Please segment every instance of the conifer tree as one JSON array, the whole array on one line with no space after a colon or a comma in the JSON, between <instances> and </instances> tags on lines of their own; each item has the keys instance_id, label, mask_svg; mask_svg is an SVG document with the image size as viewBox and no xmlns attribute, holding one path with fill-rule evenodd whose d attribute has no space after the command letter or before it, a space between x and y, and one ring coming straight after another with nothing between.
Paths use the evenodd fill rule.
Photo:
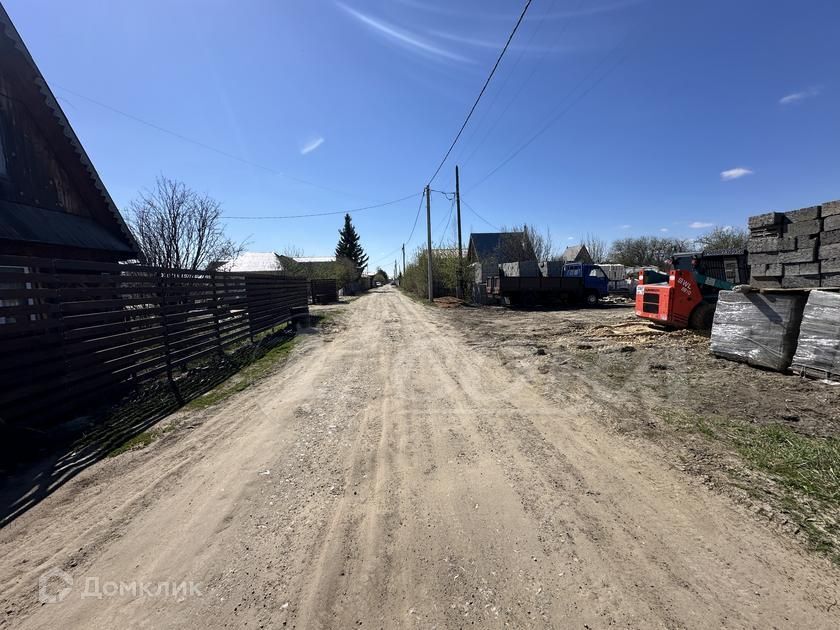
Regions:
<instances>
[{"instance_id":1,"label":"conifer tree","mask_svg":"<svg viewBox=\"0 0 840 630\"><path fill-rule=\"evenodd\" d=\"M343 227L339 232L340 238L335 250L336 257L341 258L345 258L351 260L360 271L366 267L368 262L368 258L360 244L360 238L353 225L350 214L345 214L344 223Z\"/></svg>"}]
</instances>

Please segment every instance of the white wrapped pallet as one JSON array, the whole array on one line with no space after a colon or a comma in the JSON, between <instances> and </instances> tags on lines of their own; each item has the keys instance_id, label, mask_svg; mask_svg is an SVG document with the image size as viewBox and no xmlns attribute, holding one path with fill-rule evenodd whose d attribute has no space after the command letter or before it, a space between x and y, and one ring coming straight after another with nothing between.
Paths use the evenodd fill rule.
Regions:
<instances>
[{"instance_id":1,"label":"white wrapped pallet","mask_svg":"<svg viewBox=\"0 0 840 630\"><path fill-rule=\"evenodd\" d=\"M470 270L470 275L472 275L474 283L479 283L482 281L481 266L479 263L473 263L468 266Z\"/></svg>"},{"instance_id":2,"label":"white wrapped pallet","mask_svg":"<svg viewBox=\"0 0 840 630\"><path fill-rule=\"evenodd\" d=\"M599 264L599 266L604 272L609 281L619 281L625 279L627 271L625 266L620 264Z\"/></svg>"},{"instance_id":3,"label":"white wrapped pallet","mask_svg":"<svg viewBox=\"0 0 840 630\"><path fill-rule=\"evenodd\" d=\"M802 294L767 294L720 291L711 334L711 352L718 356L782 372L789 367L795 351L805 300Z\"/></svg>"},{"instance_id":4,"label":"white wrapped pallet","mask_svg":"<svg viewBox=\"0 0 840 630\"><path fill-rule=\"evenodd\" d=\"M840 294L823 291L812 291L805 306L796 350L791 367L798 373L818 378L840 379Z\"/></svg>"},{"instance_id":5,"label":"white wrapped pallet","mask_svg":"<svg viewBox=\"0 0 840 630\"><path fill-rule=\"evenodd\" d=\"M636 287L632 286L630 281L625 279L618 280L608 280L608 291L612 293L629 293L631 289Z\"/></svg>"}]
</instances>

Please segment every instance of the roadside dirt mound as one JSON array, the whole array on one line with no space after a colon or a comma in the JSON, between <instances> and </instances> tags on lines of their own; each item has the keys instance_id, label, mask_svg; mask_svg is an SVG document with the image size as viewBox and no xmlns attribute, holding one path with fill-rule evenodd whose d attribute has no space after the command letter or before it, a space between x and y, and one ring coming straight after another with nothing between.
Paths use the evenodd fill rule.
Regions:
<instances>
[{"instance_id":1,"label":"roadside dirt mound","mask_svg":"<svg viewBox=\"0 0 840 630\"><path fill-rule=\"evenodd\" d=\"M433 303L437 306L441 308L455 308L460 307L464 305L464 301L455 297L449 296L434 298Z\"/></svg>"}]
</instances>

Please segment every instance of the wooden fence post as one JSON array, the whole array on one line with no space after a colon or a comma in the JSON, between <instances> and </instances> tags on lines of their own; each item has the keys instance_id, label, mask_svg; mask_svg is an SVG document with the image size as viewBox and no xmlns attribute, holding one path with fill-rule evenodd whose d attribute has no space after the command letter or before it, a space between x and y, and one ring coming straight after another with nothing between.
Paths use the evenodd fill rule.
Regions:
<instances>
[{"instance_id":1,"label":"wooden fence post","mask_svg":"<svg viewBox=\"0 0 840 630\"><path fill-rule=\"evenodd\" d=\"M179 405L183 405L183 399L174 381L171 352L169 341L169 336L167 318L166 293L165 286L166 281L163 276L163 270L157 273L158 283L158 298L161 311L161 322L163 330L163 337L167 378L171 389Z\"/></svg>"},{"instance_id":2,"label":"wooden fence post","mask_svg":"<svg viewBox=\"0 0 840 630\"><path fill-rule=\"evenodd\" d=\"M224 352L222 344L219 316L219 301L216 284L217 282L217 271L210 271L212 289L213 309L214 325L218 348L218 352L220 356L224 356Z\"/></svg>"}]
</instances>

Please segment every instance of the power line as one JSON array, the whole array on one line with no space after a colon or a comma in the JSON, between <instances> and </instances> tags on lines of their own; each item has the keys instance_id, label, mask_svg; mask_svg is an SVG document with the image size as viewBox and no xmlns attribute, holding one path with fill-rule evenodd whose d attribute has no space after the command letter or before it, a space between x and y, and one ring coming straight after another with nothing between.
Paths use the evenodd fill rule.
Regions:
<instances>
[{"instance_id":1,"label":"power line","mask_svg":"<svg viewBox=\"0 0 840 630\"><path fill-rule=\"evenodd\" d=\"M446 237L446 232L451 222L454 211L455 204L455 200L453 199L450 205L450 207L446 222L446 224L441 232L441 236L438 242L438 249L440 249Z\"/></svg>"},{"instance_id":2,"label":"power line","mask_svg":"<svg viewBox=\"0 0 840 630\"><path fill-rule=\"evenodd\" d=\"M385 254L380 258L375 261L374 263L368 265L368 269L369 267L378 265L380 262L386 259L390 258L390 256L400 251L401 247L397 247L397 248Z\"/></svg>"},{"instance_id":3,"label":"power line","mask_svg":"<svg viewBox=\"0 0 840 630\"><path fill-rule=\"evenodd\" d=\"M419 218L422 208L425 195L425 190L423 195L421 195L420 202L409 237L404 241L404 244L408 244L411 240L415 231Z\"/></svg>"},{"instance_id":4,"label":"power line","mask_svg":"<svg viewBox=\"0 0 840 630\"><path fill-rule=\"evenodd\" d=\"M467 146L475 139L484 122L488 117L494 106L521 62L530 46L543 26L546 16L552 12L558 0L552 0L552 4L540 15L538 21L527 42L520 51L509 71L504 77L501 84L494 94L492 99L482 115L469 138L465 141ZM478 146L472 150L466 159L462 160L465 150L463 144L457 161L462 168L476 152L479 146L484 143L492 130L498 123L519 95L522 89L530 80L551 49L547 47L542 50L538 59L534 62L532 72L525 81L521 84L519 89L500 115L496 119L483 137ZM559 40L564 34L571 22L572 17L568 17L562 29L554 39ZM576 10L583 4L584 0L579 0ZM453 176L448 181L452 181Z\"/></svg>"},{"instance_id":5,"label":"power line","mask_svg":"<svg viewBox=\"0 0 840 630\"><path fill-rule=\"evenodd\" d=\"M500 163L470 187L470 191L474 190L517 156L558 121L605 79L619 66L626 60L629 54L625 53L582 92L564 108L553 116L535 133ZM572 96L592 75L588 75L573 88L561 101L562 103ZM603 65L617 48L617 46L600 61L595 70Z\"/></svg>"},{"instance_id":6,"label":"power line","mask_svg":"<svg viewBox=\"0 0 840 630\"><path fill-rule=\"evenodd\" d=\"M544 49L537 61L533 65L531 71L522 83L504 108L491 124L479 142L474 147L470 154L459 164L462 168L470 161L484 144L490 136L492 132L521 95L525 87L533 78L548 54L548 49ZM569 17L556 37L558 41L564 36L571 24L571 18ZM582 5L584 0L580 0L574 10L579 10ZM521 55L517 60L513 69L515 69L522 57ZM512 77L512 70L511 72L506 78ZM554 4L553 3L549 11L553 10ZM542 26L542 19L537 27Z\"/></svg>"},{"instance_id":7,"label":"power line","mask_svg":"<svg viewBox=\"0 0 840 630\"><path fill-rule=\"evenodd\" d=\"M236 220L274 220L291 219L326 216L341 214L348 214L393 205L415 197L418 193L415 193L401 198L378 204L343 210L310 213L306 214L288 215L243 216L232 216L224 215L222 218Z\"/></svg>"},{"instance_id":8,"label":"power line","mask_svg":"<svg viewBox=\"0 0 840 630\"><path fill-rule=\"evenodd\" d=\"M236 155L156 124L148 121L129 113L60 85L52 84L57 88L79 98L131 120L194 145L236 161L257 168L293 181L336 194L349 197L355 197L356 195L319 184L315 182L294 176Z\"/></svg>"},{"instance_id":9,"label":"power line","mask_svg":"<svg viewBox=\"0 0 840 630\"><path fill-rule=\"evenodd\" d=\"M438 174L461 136L491 80L494 75L512 40L524 18L532 0L527 1L517 21L506 42L485 82L459 130L444 156L428 183L430 185Z\"/></svg>"},{"instance_id":10,"label":"power line","mask_svg":"<svg viewBox=\"0 0 840 630\"><path fill-rule=\"evenodd\" d=\"M466 201L462 195L460 199L463 204L477 217L492 228L497 231L502 231L499 227L491 223L482 216Z\"/></svg>"}]
</instances>

